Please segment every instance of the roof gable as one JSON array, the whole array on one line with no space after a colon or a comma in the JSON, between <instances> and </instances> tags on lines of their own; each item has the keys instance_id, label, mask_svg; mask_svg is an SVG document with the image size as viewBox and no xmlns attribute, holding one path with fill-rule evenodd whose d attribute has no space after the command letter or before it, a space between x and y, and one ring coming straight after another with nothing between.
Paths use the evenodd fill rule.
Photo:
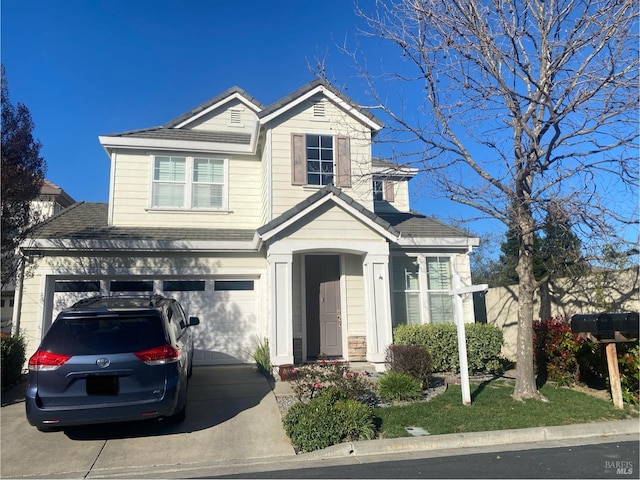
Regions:
<instances>
[{"instance_id":1,"label":"roof gable","mask_svg":"<svg viewBox=\"0 0 640 480\"><path fill-rule=\"evenodd\" d=\"M317 210L328 201L333 202L387 239L395 242L401 234L387 222L357 202L333 185L328 185L312 195L270 222L259 228L256 232L256 237L261 241L268 241L295 223L301 220Z\"/></svg>"},{"instance_id":2,"label":"roof gable","mask_svg":"<svg viewBox=\"0 0 640 480\"><path fill-rule=\"evenodd\" d=\"M235 86L228 89L222 93L206 101L163 125L164 128L181 128L194 122L211 112L223 106L236 100L242 103L254 111L258 112L264 109L264 105L239 87Z\"/></svg>"},{"instance_id":3,"label":"roof gable","mask_svg":"<svg viewBox=\"0 0 640 480\"><path fill-rule=\"evenodd\" d=\"M271 121L305 101L318 94L321 94L340 108L356 118L375 132L381 129L383 125L381 121L374 116L369 110L357 104L351 99L322 79L316 79L301 87L295 91L272 104L258 113L261 125Z\"/></svg>"}]
</instances>

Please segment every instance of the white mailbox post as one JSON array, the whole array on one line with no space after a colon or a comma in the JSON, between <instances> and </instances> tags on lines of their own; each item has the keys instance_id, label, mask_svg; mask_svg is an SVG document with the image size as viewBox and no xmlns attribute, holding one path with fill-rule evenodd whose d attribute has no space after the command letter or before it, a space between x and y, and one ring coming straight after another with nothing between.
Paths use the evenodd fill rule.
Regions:
<instances>
[{"instance_id":1,"label":"white mailbox post","mask_svg":"<svg viewBox=\"0 0 640 480\"><path fill-rule=\"evenodd\" d=\"M456 288L449 290L448 294L454 297L454 313L457 330L460 369L462 394L462 401L464 405L471 405L467 351L462 299L462 295L481 291L485 291L489 288L487 284L476 285L467 287L460 287L460 280L458 275L454 275L454 285Z\"/></svg>"}]
</instances>

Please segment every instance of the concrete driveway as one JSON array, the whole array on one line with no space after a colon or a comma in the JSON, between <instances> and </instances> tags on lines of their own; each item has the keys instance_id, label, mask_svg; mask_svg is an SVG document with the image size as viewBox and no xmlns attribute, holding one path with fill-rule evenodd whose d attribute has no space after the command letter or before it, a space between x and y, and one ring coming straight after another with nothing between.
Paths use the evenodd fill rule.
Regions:
<instances>
[{"instance_id":1,"label":"concrete driveway","mask_svg":"<svg viewBox=\"0 0 640 480\"><path fill-rule=\"evenodd\" d=\"M172 466L193 466L217 464L223 465L276 457L293 457L295 453L283 429L276 398L267 380L252 366L235 366L195 367L189 386L187 416L185 422L150 421L77 427L58 432L43 433L28 424L24 411L24 386L3 393L0 423L1 421L0 477L5 478L34 477L51 478L122 476L141 474L148 470L170 470Z\"/></svg>"}]
</instances>

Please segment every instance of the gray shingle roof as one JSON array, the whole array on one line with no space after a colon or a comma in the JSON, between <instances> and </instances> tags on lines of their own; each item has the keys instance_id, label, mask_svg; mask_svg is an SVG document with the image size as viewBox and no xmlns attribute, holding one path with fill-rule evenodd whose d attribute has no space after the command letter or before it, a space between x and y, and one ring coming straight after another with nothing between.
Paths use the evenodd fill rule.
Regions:
<instances>
[{"instance_id":1,"label":"gray shingle roof","mask_svg":"<svg viewBox=\"0 0 640 480\"><path fill-rule=\"evenodd\" d=\"M420 238L472 238L472 235L462 230L443 223L435 219L416 212L379 212L378 215L399 231L400 231L403 237Z\"/></svg>"},{"instance_id":2,"label":"gray shingle roof","mask_svg":"<svg viewBox=\"0 0 640 480\"><path fill-rule=\"evenodd\" d=\"M240 133L219 131L187 130L171 128L157 127L152 128L130 131L107 135L113 137L124 137L158 139L221 143L245 145L249 145L251 140L251 133Z\"/></svg>"},{"instance_id":3,"label":"gray shingle roof","mask_svg":"<svg viewBox=\"0 0 640 480\"><path fill-rule=\"evenodd\" d=\"M182 240L193 241L252 241L255 230L231 229L160 228L156 227L111 227L107 225L108 213L108 203L98 203L80 202L62 211L57 215L38 225L33 228L30 237L38 239L131 240L174 241Z\"/></svg>"}]
</instances>

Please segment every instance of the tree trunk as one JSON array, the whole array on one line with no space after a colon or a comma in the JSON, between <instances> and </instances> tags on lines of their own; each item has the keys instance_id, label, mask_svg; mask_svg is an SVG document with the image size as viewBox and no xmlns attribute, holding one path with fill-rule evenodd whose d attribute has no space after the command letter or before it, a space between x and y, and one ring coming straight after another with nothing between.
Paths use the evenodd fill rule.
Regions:
<instances>
[{"instance_id":1,"label":"tree trunk","mask_svg":"<svg viewBox=\"0 0 640 480\"><path fill-rule=\"evenodd\" d=\"M516 384L514 389L513 398L517 400L523 400L529 398L542 398L537 389L533 360L533 336L534 296L536 285L533 268L533 232L525 218L520 227L521 236L519 248L519 259L517 267L517 271L519 278L518 307L518 319L516 369Z\"/></svg>"}]
</instances>

